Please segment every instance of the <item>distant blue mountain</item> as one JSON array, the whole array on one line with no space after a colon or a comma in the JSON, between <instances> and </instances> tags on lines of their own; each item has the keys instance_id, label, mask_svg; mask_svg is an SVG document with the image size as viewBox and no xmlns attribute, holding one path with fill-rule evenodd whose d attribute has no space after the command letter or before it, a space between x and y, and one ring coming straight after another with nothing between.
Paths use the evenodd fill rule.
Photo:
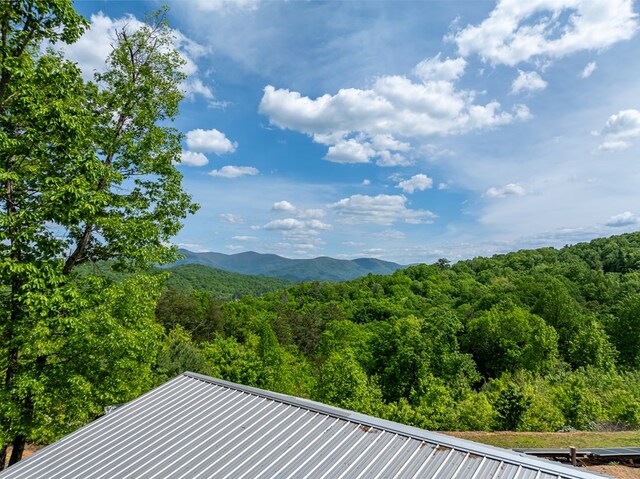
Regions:
<instances>
[{"instance_id":1,"label":"distant blue mountain","mask_svg":"<svg viewBox=\"0 0 640 479\"><path fill-rule=\"evenodd\" d=\"M248 275L276 277L301 281L319 280L324 281L341 281L353 279L370 274L383 275L390 274L405 266L391 262L370 258L363 258L352 260L340 260L328 257L320 257L312 259L290 259L272 254L262 254L250 251L231 255L213 252L195 253L181 248L179 252L184 255L185 259L180 260L174 265L187 264L200 264L232 272Z\"/></svg>"}]
</instances>

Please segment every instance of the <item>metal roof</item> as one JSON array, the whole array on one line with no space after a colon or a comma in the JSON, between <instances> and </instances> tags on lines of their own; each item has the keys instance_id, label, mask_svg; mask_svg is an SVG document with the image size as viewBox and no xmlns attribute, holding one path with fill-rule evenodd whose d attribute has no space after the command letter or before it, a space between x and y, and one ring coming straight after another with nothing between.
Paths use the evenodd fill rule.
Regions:
<instances>
[{"instance_id":1,"label":"metal roof","mask_svg":"<svg viewBox=\"0 0 640 479\"><path fill-rule=\"evenodd\" d=\"M302 399L239 385L197 374L187 372L50 445L0 474L0 479L110 478L335 478L544 479L594 479L602 476L591 472L531 457L518 453L419 429Z\"/></svg>"}]
</instances>

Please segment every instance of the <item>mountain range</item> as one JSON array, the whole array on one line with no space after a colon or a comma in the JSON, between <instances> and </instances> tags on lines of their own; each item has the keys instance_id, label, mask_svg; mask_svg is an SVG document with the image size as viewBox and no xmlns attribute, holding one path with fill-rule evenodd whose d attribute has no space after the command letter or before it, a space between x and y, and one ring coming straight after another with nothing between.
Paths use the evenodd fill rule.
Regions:
<instances>
[{"instance_id":1,"label":"mountain range","mask_svg":"<svg viewBox=\"0 0 640 479\"><path fill-rule=\"evenodd\" d=\"M370 274L384 275L392 273L406 266L373 258L362 258L351 260L341 260L328 257L320 257L312 259L291 259L272 254L263 254L250 251L231 255L213 252L193 252L183 249L178 250L185 257L173 265L190 264L199 264L223 270L247 275L276 277L301 281L310 281L314 280L327 281L341 281L353 279Z\"/></svg>"}]
</instances>

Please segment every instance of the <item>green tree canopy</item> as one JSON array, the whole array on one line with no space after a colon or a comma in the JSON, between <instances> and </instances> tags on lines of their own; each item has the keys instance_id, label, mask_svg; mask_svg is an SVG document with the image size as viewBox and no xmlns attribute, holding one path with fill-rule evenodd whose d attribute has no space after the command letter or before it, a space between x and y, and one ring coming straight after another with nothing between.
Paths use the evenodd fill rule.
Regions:
<instances>
[{"instance_id":1,"label":"green tree canopy","mask_svg":"<svg viewBox=\"0 0 640 479\"><path fill-rule=\"evenodd\" d=\"M92 321L101 321L98 300L91 316L82 311L88 294L81 283L75 283L74 267L88 260L109 259L130 268L175 260L175 249L167 244L180 228L182 219L197 208L181 187L181 176L175 166L180 154L180 134L167 123L175 117L182 94L180 90L182 58L174 48L171 33L160 13L149 18L149 23L134 32L125 27L118 31L105 73L96 74L95 82L84 83L77 67L55 52L43 52L44 42L75 42L87 24L73 9L70 0L11 0L0 3L0 254L0 343L2 347L0 394L5 407L0 412L0 468L4 463L5 445L13 443L12 463L20 459L25 440L38 440L43 422L50 421L67 395L61 391L69 385L51 378L61 377L64 366L73 371L73 381L85 384L84 393L105 401L126 395L101 393L100 380L116 389L118 368L104 370L101 378L59 360L61 354L82 362L82 349L75 356L71 347L82 347L82 343L64 340L71 332L85 328ZM146 350L144 334L132 334L126 338L134 342L129 352ZM145 322L143 315L137 325L132 318L128 320L132 331L139 327L155 331L155 325ZM68 427L78 424L79 411L61 415ZM128 300L127 311L120 309L114 317L124 317L139 310ZM154 359L145 354L133 355L141 367ZM87 411L95 412L94 402L87 400ZM103 291L105 304L110 302L108 290ZM144 296L132 294L147 306ZM116 334L108 328L103 334Z\"/></svg>"}]
</instances>

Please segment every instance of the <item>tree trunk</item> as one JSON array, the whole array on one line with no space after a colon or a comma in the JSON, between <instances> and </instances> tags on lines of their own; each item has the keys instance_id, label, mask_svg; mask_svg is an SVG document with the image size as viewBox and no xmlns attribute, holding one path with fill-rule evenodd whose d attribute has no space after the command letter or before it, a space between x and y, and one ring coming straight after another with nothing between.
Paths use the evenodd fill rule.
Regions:
<instances>
[{"instance_id":1,"label":"tree trunk","mask_svg":"<svg viewBox=\"0 0 640 479\"><path fill-rule=\"evenodd\" d=\"M4 468L6 463L6 455L8 446L5 445L5 446L0 449L0 470L1 472Z\"/></svg>"},{"instance_id":2,"label":"tree trunk","mask_svg":"<svg viewBox=\"0 0 640 479\"><path fill-rule=\"evenodd\" d=\"M21 460L26 442L26 438L22 434L18 434L14 439L12 444L13 446L12 451L9 462L9 466L13 465Z\"/></svg>"}]
</instances>

